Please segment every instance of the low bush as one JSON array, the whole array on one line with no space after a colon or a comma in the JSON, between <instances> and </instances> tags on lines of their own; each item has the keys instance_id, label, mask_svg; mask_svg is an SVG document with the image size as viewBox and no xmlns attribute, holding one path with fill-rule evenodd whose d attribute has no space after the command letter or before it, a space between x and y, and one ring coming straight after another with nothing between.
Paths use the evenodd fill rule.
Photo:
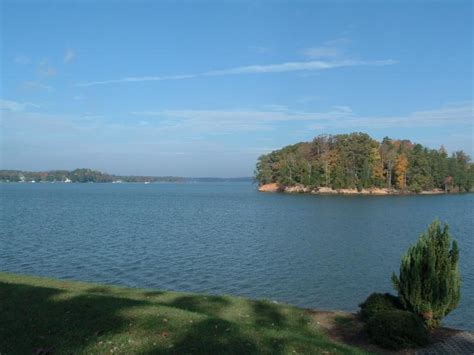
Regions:
<instances>
[{"instance_id":1,"label":"low bush","mask_svg":"<svg viewBox=\"0 0 474 355\"><path fill-rule=\"evenodd\" d=\"M395 350L399 350L412 347L425 346L428 342L428 331L423 322L417 315L408 311L398 310L391 310L393 311L380 312L371 317L366 324L366 329L371 342L387 349Z\"/></svg>"},{"instance_id":2,"label":"low bush","mask_svg":"<svg viewBox=\"0 0 474 355\"><path fill-rule=\"evenodd\" d=\"M397 297L388 293L383 294L381 293L372 293L364 302L359 305L361 309L360 314L361 318L365 321L367 321L379 312L384 312L398 310L403 309L401 303Z\"/></svg>"}]
</instances>

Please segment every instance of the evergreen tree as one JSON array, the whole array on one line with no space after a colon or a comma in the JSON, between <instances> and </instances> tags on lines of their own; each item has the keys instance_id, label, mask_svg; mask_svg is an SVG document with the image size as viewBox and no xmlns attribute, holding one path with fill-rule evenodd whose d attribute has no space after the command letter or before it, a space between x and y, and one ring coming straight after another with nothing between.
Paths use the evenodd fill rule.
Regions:
<instances>
[{"instance_id":1,"label":"evergreen tree","mask_svg":"<svg viewBox=\"0 0 474 355\"><path fill-rule=\"evenodd\" d=\"M433 328L439 326L441 319L457 307L460 299L460 274L458 265L459 253L456 241L452 241L446 224L442 229L439 221L435 220L428 228L427 232L422 234L415 245L411 246L402 258L399 278L393 273L392 280L401 300L405 307L422 317L428 327Z\"/></svg>"}]
</instances>

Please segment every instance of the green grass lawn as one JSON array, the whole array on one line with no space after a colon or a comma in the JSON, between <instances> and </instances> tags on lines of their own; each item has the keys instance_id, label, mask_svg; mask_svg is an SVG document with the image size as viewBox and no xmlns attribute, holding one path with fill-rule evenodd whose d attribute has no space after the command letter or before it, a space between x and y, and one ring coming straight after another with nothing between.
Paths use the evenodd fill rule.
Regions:
<instances>
[{"instance_id":1,"label":"green grass lawn","mask_svg":"<svg viewBox=\"0 0 474 355\"><path fill-rule=\"evenodd\" d=\"M296 353L317 354L362 354L361 350L333 342L319 329L315 321L302 309L265 301L255 301L237 297L203 295L117 287L4 273L0 273L0 354L76 354L81 353L94 354L113 353L130 354L134 353L147 354L163 353L178 354L194 353L199 354L292 354Z\"/></svg>"}]
</instances>

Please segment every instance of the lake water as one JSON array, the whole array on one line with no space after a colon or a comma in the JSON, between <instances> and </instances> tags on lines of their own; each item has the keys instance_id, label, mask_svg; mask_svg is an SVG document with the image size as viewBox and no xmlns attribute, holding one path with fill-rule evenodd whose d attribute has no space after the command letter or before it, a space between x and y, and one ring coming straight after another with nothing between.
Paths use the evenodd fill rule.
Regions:
<instances>
[{"instance_id":1,"label":"lake water","mask_svg":"<svg viewBox=\"0 0 474 355\"><path fill-rule=\"evenodd\" d=\"M461 251L462 299L460 306L445 321L445 325L474 330L474 239L473 218L474 194L439 196L320 196L258 193L250 183L197 183L184 184L1 184L0 270L12 272L139 287L248 296L254 298L265 298L309 308L354 310L373 291L392 291L390 278L392 271L398 271L401 255L435 217L449 223L453 236L458 239Z\"/></svg>"}]
</instances>

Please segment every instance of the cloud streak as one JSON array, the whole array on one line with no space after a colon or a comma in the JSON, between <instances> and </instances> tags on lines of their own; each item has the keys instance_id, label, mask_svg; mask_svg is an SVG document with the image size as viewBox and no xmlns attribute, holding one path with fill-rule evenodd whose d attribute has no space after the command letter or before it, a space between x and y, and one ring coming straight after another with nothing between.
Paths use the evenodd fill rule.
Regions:
<instances>
[{"instance_id":1,"label":"cloud streak","mask_svg":"<svg viewBox=\"0 0 474 355\"><path fill-rule=\"evenodd\" d=\"M31 90L39 90L54 91L54 89L52 86L43 84L39 82L35 81L27 81L20 85L20 86L22 89Z\"/></svg>"},{"instance_id":2,"label":"cloud streak","mask_svg":"<svg viewBox=\"0 0 474 355\"><path fill-rule=\"evenodd\" d=\"M309 129L340 129L344 128L367 129L430 127L448 126L454 124L461 124L472 125L473 115L473 103L464 103L463 104L449 105L430 110L415 111L399 116L367 116L359 115L347 106L335 106L329 110L321 112L294 110L284 106L272 107L266 107L262 109L205 110L166 110L134 112L132 114L149 120L155 118L162 128L185 128L213 132L228 132L246 130L251 131L270 130L282 123L307 123Z\"/></svg>"},{"instance_id":3,"label":"cloud streak","mask_svg":"<svg viewBox=\"0 0 474 355\"><path fill-rule=\"evenodd\" d=\"M0 99L0 110L5 110L13 112L19 112L23 111L27 108L38 108L41 106L32 103L26 102L16 102L18 101Z\"/></svg>"},{"instance_id":4,"label":"cloud streak","mask_svg":"<svg viewBox=\"0 0 474 355\"><path fill-rule=\"evenodd\" d=\"M364 66L384 66L397 64L399 62L390 58L386 60L369 60L371 61L362 60L321 61L289 62L275 64L243 66L219 70L213 70L200 73L179 75L157 76L127 77L113 80L95 81L75 84L78 86L85 87L90 86L114 84L120 83L137 82L176 80L182 80L200 77L237 75L254 74L279 73L306 71L314 71L325 70L343 67Z\"/></svg>"},{"instance_id":5,"label":"cloud streak","mask_svg":"<svg viewBox=\"0 0 474 355\"><path fill-rule=\"evenodd\" d=\"M436 109L415 111L402 116L390 116L368 117L352 115L338 125L333 126L337 128L350 127L365 127L374 129L389 128L431 127L450 126L448 125L459 124L472 125L474 117L473 114L474 107L472 103L464 104L448 105Z\"/></svg>"},{"instance_id":6,"label":"cloud streak","mask_svg":"<svg viewBox=\"0 0 474 355\"><path fill-rule=\"evenodd\" d=\"M312 60L323 58L335 58L340 56L344 52L343 48L352 41L346 38L340 38L333 40L327 41L321 46L306 48L301 51L302 54L309 59L314 59Z\"/></svg>"},{"instance_id":7,"label":"cloud streak","mask_svg":"<svg viewBox=\"0 0 474 355\"><path fill-rule=\"evenodd\" d=\"M14 116L4 115L5 122L15 123L26 122L32 127L37 126L47 129L54 120L55 126L74 126L75 130L90 132L99 129L105 132L112 132L136 136L139 141L143 141L143 137L166 137L185 134L196 135L208 135L231 134L241 132L258 132L282 129L303 130L309 132L315 129L322 130L334 130L349 129L362 130L424 127L445 127L460 126L472 127L474 106L472 102L453 104L427 110L419 110L396 116L382 115L370 116L360 115L347 106L335 106L330 109L322 111L311 111L297 110L284 106L265 106L260 108L220 109L173 109L149 111L131 112L126 119L119 122L106 116L99 115L92 113L80 115L54 114L45 114L37 112L28 112L28 108L39 108L37 104L8 100L0 100L0 108Z\"/></svg>"}]
</instances>

